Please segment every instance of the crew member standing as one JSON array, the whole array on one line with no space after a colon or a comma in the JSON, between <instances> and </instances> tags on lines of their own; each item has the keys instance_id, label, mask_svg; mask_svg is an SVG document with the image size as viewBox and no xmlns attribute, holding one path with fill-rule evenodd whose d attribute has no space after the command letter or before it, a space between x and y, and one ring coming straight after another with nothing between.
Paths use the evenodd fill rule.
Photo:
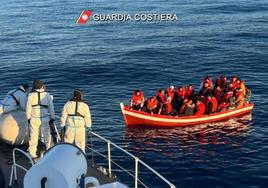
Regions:
<instances>
[{"instance_id":1,"label":"crew member standing","mask_svg":"<svg viewBox=\"0 0 268 188\"><path fill-rule=\"evenodd\" d=\"M85 152L86 140L86 133L85 129L91 127L91 116L90 111L88 105L84 102L81 91L77 89L78 90L75 90L73 94L73 98L64 105L62 112L61 121L61 125L65 131L64 140L65 142L70 143L74 143Z\"/></svg>"},{"instance_id":2,"label":"crew member standing","mask_svg":"<svg viewBox=\"0 0 268 188\"><path fill-rule=\"evenodd\" d=\"M0 114L5 113L7 113L16 110L20 108L23 110L25 110L27 99L27 94L28 88L29 88L27 84L21 84L17 89L11 90L11 91L7 93L6 97L1 101L0 106Z\"/></svg>"},{"instance_id":3,"label":"crew member standing","mask_svg":"<svg viewBox=\"0 0 268 188\"><path fill-rule=\"evenodd\" d=\"M28 150L32 158L36 158L37 157L36 153L37 149L40 129L41 127L41 131L44 137L44 142L48 150L51 146L51 135L50 128L49 124L53 124L55 117L54 112L54 108L53 104L52 97L49 93L45 91L46 86L43 82L39 80L35 80L33 84L33 90L29 95L26 107L26 115L28 119L30 131L29 149Z\"/></svg>"}]
</instances>

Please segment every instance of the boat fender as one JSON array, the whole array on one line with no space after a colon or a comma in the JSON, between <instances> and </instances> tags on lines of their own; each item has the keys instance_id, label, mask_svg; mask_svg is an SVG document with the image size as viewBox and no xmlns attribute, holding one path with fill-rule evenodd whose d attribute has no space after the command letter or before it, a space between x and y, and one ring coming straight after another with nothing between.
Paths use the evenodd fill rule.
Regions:
<instances>
[{"instance_id":1,"label":"boat fender","mask_svg":"<svg viewBox=\"0 0 268 188\"><path fill-rule=\"evenodd\" d=\"M99 186L99 181L94 177L86 177L85 180L85 185L84 183L85 187L86 188L87 188L87 185L90 184L92 184L90 185L94 187Z\"/></svg>"}]
</instances>

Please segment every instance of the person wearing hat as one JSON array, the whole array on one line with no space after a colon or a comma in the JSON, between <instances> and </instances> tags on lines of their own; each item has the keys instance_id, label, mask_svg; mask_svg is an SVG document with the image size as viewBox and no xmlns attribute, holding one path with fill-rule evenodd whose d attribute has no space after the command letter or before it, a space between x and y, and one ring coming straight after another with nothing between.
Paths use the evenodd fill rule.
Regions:
<instances>
[{"instance_id":1,"label":"person wearing hat","mask_svg":"<svg viewBox=\"0 0 268 188\"><path fill-rule=\"evenodd\" d=\"M26 108L26 115L28 120L29 126L30 137L29 142L29 146L28 150L31 157L33 158L37 158L36 151L37 151L38 141L40 132L40 130L43 135L44 139L44 144L46 145L46 149L49 149L51 146L51 140L50 124L54 122L55 116L54 112L53 97L47 91L46 93L46 88L45 83L39 80L35 80L33 84L33 89L31 93L29 94L27 103Z\"/></svg>"},{"instance_id":2,"label":"person wearing hat","mask_svg":"<svg viewBox=\"0 0 268 188\"><path fill-rule=\"evenodd\" d=\"M7 93L6 97L1 101L0 106L0 114L5 113L6 113L19 109L25 110L26 106L27 98L27 93L29 86L26 84L22 84L17 87L19 88L14 89Z\"/></svg>"},{"instance_id":3,"label":"person wearing hat","mask_svg":"<svg viewBox=\"0 0 268 188\"><path fill-rule=\"evenodd\" d=\"M83 98L82 93L80 90L76 89L73 93L73 95L72 99L65 104L62 111L61 120L61 126L63 129L65 133L64 134L64 142L76 144L81 150L85 152L86 140L86 129L90 129L92 123L91 120L91 116L89 106L84 102Z\"/></svg>"}]
</instances>

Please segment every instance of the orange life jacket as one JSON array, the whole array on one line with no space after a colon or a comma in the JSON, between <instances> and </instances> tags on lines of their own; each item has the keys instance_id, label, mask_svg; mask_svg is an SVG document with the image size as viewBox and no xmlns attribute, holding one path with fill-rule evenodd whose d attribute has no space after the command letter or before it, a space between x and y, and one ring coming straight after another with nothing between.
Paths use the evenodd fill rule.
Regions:
<instances>
[{"instance_id":1,"label":"orange life jacket","mask_svg":"<svg viewBox=\"0 0 268 188\"><path fill-rule=\"evenodd\" d=\"M170 102L166 102L165 104L166 106L166 110L169 115L172 111L172 104Z\"/></svg>"},{"instance_id":2,"label":"orange life jacket","mask_svg":"<svg viewBox=\"0 0 268 188\"><path fill-rule=\"evenodd\" d=\"M157 93L157 97L159 100L159 102L164 103L166 102L166 98L165 95L160 92Z\"/></svg>"},{"instance_id":3,"label":"orange life jacket","mask_svg":"<svg viewBox=\"0 0 268 188\"><path fill-rule=\"evenodd\" d=\"M172 98L170 99L172 100L174 96L174 92L175 94L174 90L173 90L169 88L166 90L167 96L168 97Z\"/></svg>"},{"instance_id":4,"label":"orange life jacket","mask_svg":"<svg viewBox=\"0 0 268 188\"><path fill-rule=\"evenodd\" d=\"M193 93L194 90L192 89L188 89L188 87L185 93L186 98L187 97L191 97Z\"/></svg>"},{"instance_id":5,"label":"orange life jacket","mask_svg":"<svg viewBox=\"0 0 268 188\"><path fill-rule=\"evenodd\" d=\"M200 103L196 108L197 111L196 111L195 115L199 116L204 114L206 109L206 107L204 103L202 102L200 102Z\"/></svg>"},{"instance_id":6,"label":"orange life jacket","mask_svg":"<svg viewBox=\"0 0 268 188\"><path fill-rule=\"evenodd\" d=\"M140 95L138 96L134 93L132 97L132 104L135 105L139 105L143 102L144 98L144 96L143 92L140 92Z\"/></svg>"},{"instance_id":7,"label":"orange life jacket","mask_svg":"<svg viewBox=\"0 0 268 188\"><path fill-rule=\"evenodd\" d=\"M232 97L233 97L233 91L230 91L226 93L224 97L224 100L226 100Z\"/></svg>"},{"instance_id":8,"label":"orange life jacket","mask_svg":"<svg viewBox=\"0 0 268 188\"><path fill-rule=\"evenodd\" d=\"M158 102L155 96L153 101L152 102L149 98L147 101L148 105L148 109L150 110L154 110L158 105Z\"/></svg>"},{"instance_id":9,"label":"orange life jacket","mask_svg":"<svg viewBox=\"0 0 268 188\"><path fill-rule=\"evenodd\" d=\"M218 102L216 98L214 96L213 98L212 96L211 101L213 105L212 112L216 112L218 107Z\"/></svg>"},{"instance_id":10,"label":"orange life jacket","mask_svg":"<svg viewBox=\"0 0 268 188\"><path fill-rule=\"evenodd\" d=\"M226 102L223 102L219 104L218 109L219 110L225 109L225 108L229 107L230 104Z\"/></svg>"},{"instance_id":11,"label":"orange life jacket","mask_svg":"<svg viewBox=\"0 0 268 188\"><path fill-rule=\"evenodd\" d=\"M218 107L218 103L216 98L215 97L211 97L211 98L209 101L207 98L206 104L206 108L208 108L208 104L211 103L212 103L212 114L214 111L215 113Z\"/></svg>"},{"instance_id":12,"label":"orange life jacket","mask_svg":"<svg viewBox=\"0 0 268 188\"><path fill-rule=\"evenodd\" d=\"M185 88L184 86L181 91L180 89L177 90L177 94L178 98L183 98L181 99L185 98L186 93Z\"/></svg>"}]
</instances>

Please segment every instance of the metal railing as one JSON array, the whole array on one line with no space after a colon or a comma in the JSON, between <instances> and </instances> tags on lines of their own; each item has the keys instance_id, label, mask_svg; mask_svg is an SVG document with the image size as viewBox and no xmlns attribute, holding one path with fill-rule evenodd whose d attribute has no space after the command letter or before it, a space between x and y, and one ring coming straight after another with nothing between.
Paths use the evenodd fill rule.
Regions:
<instances>
[{"instance_id":1,"label":"metal railing","mask_svg":"<svg viewBox=\"0 0 268 188\"><path fill-rule=\"evenodd\" d=\"M150 171L164 182L171 188L176 188L175 186L155 170L148 165L137 157L127 151L114 143L108 140L94 132L91 131L89 134L91 134L90 137L94 136L107 143L107 156L99 152L92 147L87 146L88 149L92 151L92 159L94 158L93 155L95 153L108 160L108 165L107 163L108 169L108 173L110 178L112 175L112 164L116 165L118 167L129 175L134 178L134 187L137 188L138 188L139 183L145 187L148 188L148 186L139 179L139 165L142 165ZM112 146L118 149L127 155L134 159L135 163L135 170L134 174L133 174L111 159L111 146ZM92 143L92 139L91 137L91 141Z\"/></svg>"},{"instance_id":2,"label":"metal railing","mask_svg":"<svg viewBox=\"0 0 268 188\"><path fill-rule=\"evenodd\" d=\"M16 153L20 153L27 157L29 160L32 167L34 165L34 161L32 159L29 155L29 154L22 150L17 148L14 148L12 154L13 159L13 163L12 165L10 179L9 183L9 187L11 187L13 182L13 177L14 175L14 179L16 183L18 179L17 174L17 168L19 168L26 172L29 170L24 167L18 164L17 163L16 157Z\"/></svg>"}]
</instances>

